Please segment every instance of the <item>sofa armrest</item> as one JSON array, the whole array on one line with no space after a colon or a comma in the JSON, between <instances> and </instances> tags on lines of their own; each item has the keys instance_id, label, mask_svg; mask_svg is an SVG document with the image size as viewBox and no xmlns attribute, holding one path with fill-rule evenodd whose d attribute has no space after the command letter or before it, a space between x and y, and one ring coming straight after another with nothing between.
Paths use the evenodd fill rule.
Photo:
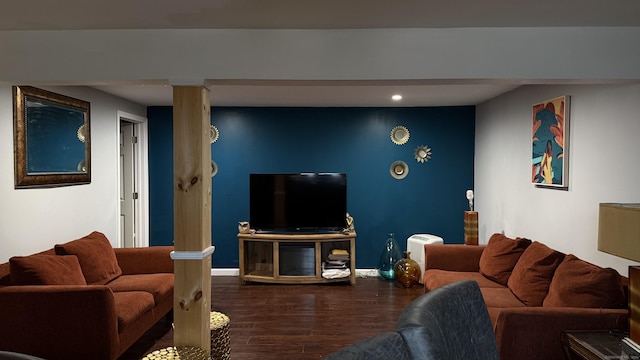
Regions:
<instances>
[{"instance_id":1,"label":"sofa armrest","mask_svg":"<svg viewBox=\"0 0 640 360\"><path fill-rule=\"evenodd\" d=\"M118 330L118 322L113 294L108 287L100 285L46 285L44 286L9 286L0 288L0 334L0 349L38 356L48 360L69 359L83 359L110 360L116 358L119 345Z\"/></svg>"},{"instance_id":2,"label":"sofa armrest","mask_svg":"<svg viewBox=\"0 0 640 360\"><path fill-rule=\"evenodd\" d=\"M118 263L124 275L158 273L174 273L173 260L169 257L174 248L173 246L151 246L153 247L135 248L114 248Z\"/></svg>"},{"instance_id":3,"label":"sofa armrest","mask_svg":"<svg viewBox=\"0 0 640 360\"><path fill-rule=\"evenodd\" d=\"M528 307L526 308L509 308L501 310L496 320L495 329L496 337L502 360L536 359L564 359L565 355L562 343L562 333L567 330L624 330L628 328L628 311L624 309L606 309L555 307Z\"/></svg>"},{"instance_id":4,"label":"sofa armrest","mask_svg":"<svg viewBox=\"0 0 640 360\"><path fill-rule=\"evenodd\" d=\"M475 272L479 271L479 261L483 251L486 246L482 245L477 246L473 245L449 244L424 244L425 258L425 271L429 269L438 269L452 271L471 272Z\"/></svg>"}]
</instances>

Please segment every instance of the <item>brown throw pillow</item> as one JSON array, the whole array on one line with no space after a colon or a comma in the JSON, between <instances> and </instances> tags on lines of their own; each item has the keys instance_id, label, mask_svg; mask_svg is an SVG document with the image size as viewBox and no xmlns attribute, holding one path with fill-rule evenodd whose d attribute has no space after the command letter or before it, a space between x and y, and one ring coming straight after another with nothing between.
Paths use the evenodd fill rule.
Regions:
<instances>
[{"instance_id":1,"label":"brown throw pillow","mask_svg":"<svg viewBox=\"0 0 640 360\"><path fill-rule=\"evenodd\" d=\"M602 268L582 260L570 253L558 267L549 288L549 292L544 301L543 306L554 307L616 308L624 308L626 300L619 273L615 270L610 268Z\"/></svg>"},{"instance_id":2,"label":"brown throw pillow","mask_svg":"<svg viewBox=\"0 0 640 360\"><path fill-rule=\"evenodd\" d=\"M542 306L544 300L548 292L555 270L565 257L563 253L554 250L541 243L534 241L524 252L515 266L508 281L508 287L517 298L527 306Z\"/></svg>"},{"instance_id":3,"label":"brown throw pillow","mask_svg":"<svg viewBox=\"0 0 640 360\"><path fill-rule=\"evenodd\" d=\"M80 239L63 244L55 245L55 252L59 255L76 255L78 259L87 284L94 285L100 285L105 284L121 275L122 271L118 264L115 252L105 235L99 232L92 232L92 233Z\"/></svg>"},{"instance_id":4,"label":"brown throw pillow","mask_svg":"<svg viewBox=\"0 0 640 360\"><path fill-rule=\"evenodd\" d=\"M487 245L483 251L479 263L479 267L480 273L489 279L506 286L509 278L513 269L520 257L527 247L531 244L531 240L520 238L512 239L502 234L496 233L491 236Z\"/></svg>"},{"instance_id":5,"label":"brown throw pillow","mask_svg":"<svg viewBox=\"0 0 640 360\"><path fill-rule=\"evenodd\" d=\"M11 283L14 285L87 285L81 269L77 256L36 255L22 257L16 256L9 259Z\"/></svg>"}]
</instances>

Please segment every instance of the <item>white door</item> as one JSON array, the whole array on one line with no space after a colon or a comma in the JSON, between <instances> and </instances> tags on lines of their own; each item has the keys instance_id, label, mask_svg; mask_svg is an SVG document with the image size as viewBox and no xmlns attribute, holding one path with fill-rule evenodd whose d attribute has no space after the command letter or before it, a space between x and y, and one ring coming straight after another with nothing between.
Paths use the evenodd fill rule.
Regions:
<instances>
[{"instance_id":1,"label":"white door","mask_svg":"<svg viewBox=\"0 0 640 360\"><path fill-rule=\"evenodd\" d=\"M134 153L134 146L137 140L134 132L135 124L121 120L120 133L120 172L121 176L120 181L120 196L121 222L121 237L123 247L136 247L135 228L135 201L137 197L135 186L135 169L136 163Z\"/></svg>"}]
</instances>

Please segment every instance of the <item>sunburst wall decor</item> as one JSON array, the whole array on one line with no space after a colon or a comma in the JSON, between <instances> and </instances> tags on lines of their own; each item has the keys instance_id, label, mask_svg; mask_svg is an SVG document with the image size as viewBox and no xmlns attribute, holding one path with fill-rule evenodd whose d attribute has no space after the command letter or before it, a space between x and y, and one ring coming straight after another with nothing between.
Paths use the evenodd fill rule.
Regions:
<instances>
[{"instance_id":1,"label":"sunburst wall decor","mask_svg":"<svg viewBox=\"0 0 640 360\"><path fill-rule=\"evenodd\" d=\"M410 135L409 130L404 126L397 126L392 129L392 130L390 134L390 139L391 137L392 142L398 145L402 145L406 143L409 139Z\"/></svg>"},{"instance_id":2,"label":"sunburst wall decor","mask_svg":"<svg viewBox=\"0 0 640 360\"><path fill-rule=\"evenodd\" d=\"M213 143L217 141L219 137L219 132L216 126L212 125L210 127L210 142Z\"/></svg>"},{"instance_id":3,"label":"sunburst wall decor","mask_svg":"<svg viewBox=\"0 0 640 360\"><path fill-rule=\"evenodd\" d=\"M432 154L431 150L432 149L426 146L422 145L418 147L417 147L415 151L414 152L414 156L417 161L421 163L426 162L430 159Z\"/></svg>"},{"instance_id":4,"label":"sunburst wall decor","mask_svg":"<svg viewBox=\"0 0 640 360\"><path fill-rule=\"evenodd\" d=\"M77 129L77 136L79 140L80 141L84 143L86 138L86 133L85 129L86 129L84 124Z\"/></svg>"}]
</instances>

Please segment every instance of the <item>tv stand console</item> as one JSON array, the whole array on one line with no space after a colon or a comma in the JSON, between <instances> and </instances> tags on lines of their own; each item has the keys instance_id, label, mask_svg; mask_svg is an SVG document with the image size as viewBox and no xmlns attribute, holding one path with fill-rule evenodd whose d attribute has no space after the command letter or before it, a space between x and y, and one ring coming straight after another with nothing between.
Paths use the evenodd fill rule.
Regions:
<instances>
[{"instance_id":1,"label":"tv stand console","mask_svg":"<svg viewBox=\"0 0 640 360\"><path fill-rule=\"evenodd\" d=\"M278 233L239 233L239 279L242 285L249 281L254 282L297 284L324 283L346 281L355 286L356 281L355 266L355 244L356 232L345 234L339 233L304 234ZM348 267L351 275L344 277L329 279L322 276L322 264L334 248L348 251L349 255Z\"/></svg>"}]
</instances>

